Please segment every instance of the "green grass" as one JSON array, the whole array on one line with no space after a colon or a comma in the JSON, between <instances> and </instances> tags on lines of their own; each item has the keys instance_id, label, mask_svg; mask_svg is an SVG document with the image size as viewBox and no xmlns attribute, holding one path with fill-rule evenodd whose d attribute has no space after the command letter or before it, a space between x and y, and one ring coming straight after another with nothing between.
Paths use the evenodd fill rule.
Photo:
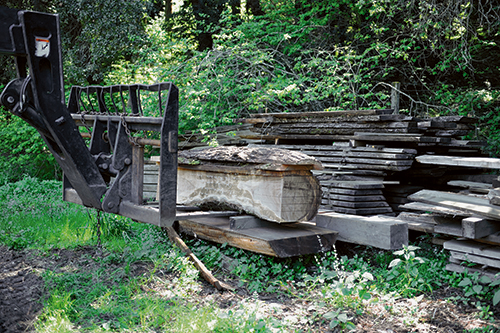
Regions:
<instances>
[{"instance_id":1,"label":"green grass","mask_svg":"<svg viewBox=\"0 0 500 333\"><path fill-rule=\"evenodd\" d=\"M0 220L0 242L15 249L29 248L34 249L48 249L55 246L62 247L91 244L92 240L92 230L86 209L77 205L62 202L61 198L62 188L62 183L58 181L40 181L35 178L27 177L18 182L4 185L0 187L0 209L9 214L3 214Z\"/></svg>"}]
</instances>

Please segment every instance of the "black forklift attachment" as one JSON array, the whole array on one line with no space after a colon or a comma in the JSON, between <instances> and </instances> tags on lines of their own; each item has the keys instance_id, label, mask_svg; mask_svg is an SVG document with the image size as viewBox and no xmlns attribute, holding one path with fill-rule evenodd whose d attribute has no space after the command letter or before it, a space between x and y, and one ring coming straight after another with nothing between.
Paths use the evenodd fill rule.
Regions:
<instances>
[{"instance_id":1,"label":"black forklift attachment","mask_svg":"<svg viewBox=\"0 0 500 333\"><path fill-rule=\"evenodd\" d=\"M68 201L164 227L172 226L176 216L178 108L178 89L173 83L162 83L150 85L128 85L73 87L66 107L63 80L61 47L58 15L18 10L0 7L0 53L15 56L18 77L6 85L0 97L2 105L37 129L64 172L63 199ZM145 204L143 197L144 144L160 144L159 190L156 205ZM88 146L79 131L78 126L85 126L91 142ZM157 139L151 140L137 137L137 133L144 133Z\"/></svg>"}]
</instances>

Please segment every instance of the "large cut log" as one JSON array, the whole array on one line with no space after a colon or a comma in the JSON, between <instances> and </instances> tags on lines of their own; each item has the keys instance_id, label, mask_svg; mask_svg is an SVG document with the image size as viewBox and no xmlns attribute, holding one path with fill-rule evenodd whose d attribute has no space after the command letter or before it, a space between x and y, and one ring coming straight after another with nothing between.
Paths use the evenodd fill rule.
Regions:
<instances>
[{"instance_id":1,"label":"large cut log","mask_svg":"<svg viewBox=\"0 0 500 333\"><path fill-rule=\"evenodd\" d=\"M311 220L316 215L320 202L322 193L319 183L309 170L316 169L321 169L321 163L303 153L274 148L256 147L219 147L200 150L184 151L179 154L177 203L187 205L200 205L213 203L227 205L257 216L265 220L281 223Z\"/></svg>"}]
</instances>

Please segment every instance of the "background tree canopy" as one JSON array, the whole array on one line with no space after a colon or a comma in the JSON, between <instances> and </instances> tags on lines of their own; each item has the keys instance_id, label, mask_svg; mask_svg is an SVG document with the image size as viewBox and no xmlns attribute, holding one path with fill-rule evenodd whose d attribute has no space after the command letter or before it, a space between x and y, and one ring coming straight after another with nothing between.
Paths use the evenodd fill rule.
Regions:
<instances>
[{"instance_id":1,"label":"background tree canopy","mask_svg":"<svg viewBox=\"0 0 500 333\"><path fill-rule=\"evenodd\" d=\"M255 112L286 112L349 109L384 108L390 105L390 85L396 81L401 83L403 111L415 116L454 114L475 116L481 119L480 136L488 141L492 153L497 154L500 146L500 4L494 1L482 0L409 0L298 0L292 1L270 0L115 0L60 0L0 1L0 5L16 8L55 12L60 14L66 84L103 84L172 81L180 88L181 105L180 124L181 131L191 130L208 131L217 126L233 123L233 119ZM8 59L3 58L0 75L3 86L14 76ZM12 164L11 148L3 142L0 151L6 163ZM1 126L0 134L6 137L13 134L8 126ZM12 120L7 115L0 120L8 125Z\"/></svg>"}]
</instances>

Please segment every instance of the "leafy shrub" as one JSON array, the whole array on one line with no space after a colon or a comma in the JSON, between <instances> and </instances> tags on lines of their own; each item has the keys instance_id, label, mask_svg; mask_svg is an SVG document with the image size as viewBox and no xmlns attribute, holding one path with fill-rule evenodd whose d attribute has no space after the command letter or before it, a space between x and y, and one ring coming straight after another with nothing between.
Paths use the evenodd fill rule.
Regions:
<instances>
[{"instance_id":1,"label":"leafy shrub","mask_svg":"<svg viewBox=\"0 0 500 333\"><path fill-rule=\"evenodd\" d=\"M61 177L61 172L54 158L47 148L44 142L36 130L21 119L8 113L2 107L0 110L0 167L3 171L0 176L0 183L13 182L21 180L26 175L43 179L56 179Z\"/></svg>"}]
</instances>

